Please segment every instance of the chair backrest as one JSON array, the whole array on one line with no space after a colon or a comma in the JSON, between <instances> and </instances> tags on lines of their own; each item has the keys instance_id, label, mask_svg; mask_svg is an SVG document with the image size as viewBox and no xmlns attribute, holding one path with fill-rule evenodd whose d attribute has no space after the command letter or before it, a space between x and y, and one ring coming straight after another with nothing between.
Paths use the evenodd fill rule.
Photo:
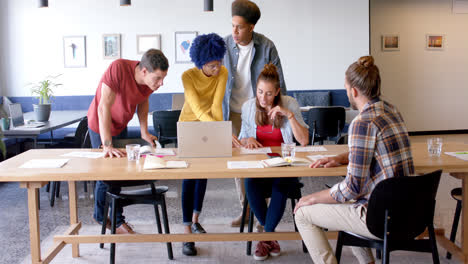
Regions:
<instances>
[{"instance_id":1,"label":"chair backrest","mask_svg":"<svg viewBox=\"0 0 468 264\"><path fill-rule=\"evenodd\" d=\"M293 96L297 101L300 107L301 106L330 106L331 96L330 97L330 92L295 92L294 91Z\"/></svg>"},{"instance_id":2,"label":"chair backrest","mask_svg":"<svg viewBox=\"0 0 468 264\"><path fill-rule=\"evenodd\" d=\"M387 213L387 232L391 239L402 240L412 239L421 234L429 225L433 224L433 220L435 207L435 199L442 171L441 169L421 176L413 176L397 177L384 180L377 184L372 193L369 200L366 220L369 231L377 237L384 239L386 215Z\"/></svg>"},{"instance_id":3,"label":"chair backrest","mask_svg":"<svg viewBox=\"0 0 468 264\"><path fill-rule=\"evenodd\" d=\"M308 110L307 117L309 128L310 135L316 138L324 138L340 136L340 134L344 127L346 117L346 113L344 107L315 107Z\"/></svg>"},{"instance_id":4,"label":"chair backrest","mask_svg":"<svg viewBox=\"0 0 468 264\"><path fill-rule=\"evenodd\" d=\"M88 121L87 117L84 117L79 123L75 132L75 134L74 141L75 141L74 145L75 145L78 147L83 147L85 142L86 136L87 131L88 133Z\"/></svg>"},{"instance_id":5,"label":"chair backrest","mask_svg":"<svg viewBox=\"0 0 468 264\"><path fill-rule=\"evenodd\" d=\"M153 126L159 140L164 139L177 139L177 124L181 111L179 110L175 110L171 111L153 111Z\"/></svg>"}]
</instances>

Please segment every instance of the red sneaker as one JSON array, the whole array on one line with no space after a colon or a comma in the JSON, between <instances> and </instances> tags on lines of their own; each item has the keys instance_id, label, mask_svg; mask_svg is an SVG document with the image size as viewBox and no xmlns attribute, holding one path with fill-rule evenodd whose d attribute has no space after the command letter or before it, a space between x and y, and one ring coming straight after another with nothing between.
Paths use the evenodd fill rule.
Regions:
<instances>
[{"instance_id":1,"label":"red sneaker","mask_svg":"<svg viewBox=\"0 0 468 264\"><path fill-rule=\"evenodd\" d=\"M270 249L268 242L260 241L259 241L256 246L254 257L255 260L262 261L268 258L269 254L269 247Z\"/></svg>"},{"instance_id":2,"label":"red sneaker","mask_svg":"<svg viewBox=\"0 0 468 264\"><path fill-rule=\"evenodd\" d=\"M270 248L269 254L273 257L276 257L280 255L281 251L280 246L278 242L279 241L269 241L267 242Z\"/></svg>"}]
</instances>

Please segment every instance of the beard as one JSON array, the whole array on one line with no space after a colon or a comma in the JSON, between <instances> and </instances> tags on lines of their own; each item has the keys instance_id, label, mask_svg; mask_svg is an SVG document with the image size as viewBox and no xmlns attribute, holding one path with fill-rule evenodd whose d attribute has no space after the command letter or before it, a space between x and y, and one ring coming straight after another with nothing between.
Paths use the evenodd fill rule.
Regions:
<instances>
[{"instance_id":1,"label":"beard","mask_svg":"<svg viewBox=\"0 0 468 264\"><path fill-rule=\"evenodd\" d=\"M358 109L356 105L356 102L351 98L349 98L349 102L350 102L351 109L355 110L359 110Z\"/></svg>"}]
</instances>

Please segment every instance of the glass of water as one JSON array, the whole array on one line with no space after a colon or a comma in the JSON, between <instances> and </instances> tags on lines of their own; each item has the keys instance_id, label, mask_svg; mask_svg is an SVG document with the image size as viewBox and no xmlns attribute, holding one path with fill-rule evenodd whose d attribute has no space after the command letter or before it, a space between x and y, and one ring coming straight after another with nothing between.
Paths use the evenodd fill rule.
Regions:
<instances>
[{"instance_id":1,"label":"glass of water","mask_svg":"<svg viewBox=\"0 0 468 264\"><path fill-rule=\"evenodd\" d=\"M128 161L139 161L140 153L140 144L129 144L125 146L127 147L126 148L127 156Z\"/></svg>"},{"instance_id":2,"label":"glass of water","mask_svg":"<svg viewBox=\"0 0 468 264\"><path fill-rule=\"evenodd\" d=\"M430 157L440 157L443 143L442 138L429 138L427 141L428 153Z\"/></svg>"},{"instance_id":3,"label":"glass of water","mask_svg":"<svg viewBox=\"0 0 468 264\"><path fill-rule=\"evenodd\" d=\"M285 159L286 158L294 158L295 156L295 151L296 143L282 143L281 146L282 153L282 157Z\"/></svg>"}]
</instances>

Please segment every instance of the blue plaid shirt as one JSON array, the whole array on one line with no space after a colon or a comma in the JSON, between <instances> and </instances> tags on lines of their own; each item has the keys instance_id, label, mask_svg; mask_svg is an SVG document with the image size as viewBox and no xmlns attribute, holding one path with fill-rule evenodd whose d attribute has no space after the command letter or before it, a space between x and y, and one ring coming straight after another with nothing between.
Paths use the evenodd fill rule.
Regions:
<instances>
[{"instance_id":1,"label":"blue plaid shirt","mask_svg":"<svg viewBox=\"0 0 468 264\"><path fill-rule=\"evenodd\" d=\"M371 193L375 186L382 180L393 177L406 176L414 173L414 169L412 156L410 148L410 142L408 133L402 117L398 110L392 105L379 99L376 99L367 103L359 115L354 119L349 128L349 161L346 178L341 182L334 185L330 190L331 196L337 201L343 203L354 199L358 203L366 205Z\"/></svg>"}]
</instances>

